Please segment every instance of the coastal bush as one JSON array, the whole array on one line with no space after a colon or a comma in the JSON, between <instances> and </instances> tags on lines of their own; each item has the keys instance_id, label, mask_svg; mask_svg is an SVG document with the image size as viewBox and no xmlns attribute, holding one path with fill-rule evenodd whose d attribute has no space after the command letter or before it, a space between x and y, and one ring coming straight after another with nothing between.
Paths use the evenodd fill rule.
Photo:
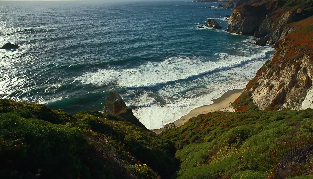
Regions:
<instances>
[{"instance_id":1,"label":"coastal bush","mask_svg":"<svg viewBox=\"0 0 313 179\"><path fill-rule=\"evenodd\" d=\"M162 139L152 132L135 125L125 119L115 117L95 111L80 112L74 115L71 115L60 110L53 110L42 105L29 103L16 102L9 100L0 100L0 178L35 178L35 176L41 176L41 178L96 178L146 178L169 177L178 169L179 161L174 158L176 150L175 146L168 140Z\"/></svg>"},{"instance_id":2,"label":"coastal bush","mask_svg":"<svg viewBox=\"0 0 313 179\"><path fill-rule=\"evenodd\" d=\"M11 111L0 113L0 178L35 178L36 175L40 175L44 178L156 178L160 177L169 178L226 178L308 178L312 174L313 160L313 110L295 111L256 111L232 113L228 112L216 112L200 115L191 119L184 125L178 128L166 130L158 136L123 119L93 111L80 112L73 116L66 114L71 120L63 124L56 124L43 120L35 118L31 109L20 106ZM10 105L16 105L13 101Z\"/></svg>"},{"instance_id":3,"label":"coastal bush","mask_svg":"<svg viewBox=\"0 0 313 179\"><path fill-rule=\"evenodd\" d=\"M139 179L154 179L158 177L155 174L147 165L143 164L144 165L138 164L134 164L136 165L130 165L129 168L134 171L133 172L137 175Z\"/></svg>"},{"instance_id":4,"label":"coastal bush","mask_svg":"<svg viewBox=\"0 0 313 179\"><path fill-rule=\"evenodd\" d=\"M1 167L0 178L8 178L5 176L14 175L23 176L30 175L34 176L40 169L40 174L49 178L58 178L62 177L71 178L77 178L88 175L88 171L79 158L79 154L83 146L87 144L80 130L61 125L56 125L37 119L25 119L13 113L2 113L0 116L0 149Z\"/></svg>"},{"instance_id":5,"label":"coastal bush","mask_svg":"<svg viewBox=\"0 0 313 179\"><path fill-rule=\"evenodd\" d=\"M174 146L167 140L160 140L158 136L150 131L148 132L145 130L137 127L129 122L110 116L100 114L92 115L87 112L82 112L75 115L79 120L72 125L85 129L89 129L95 132L104 134L111 138L114 141L112 145L116 148L127 151L135 155L138 160L143 163L148 165L155 171L161 175L168 175L172 173L177 169L178 161L175 160L174 157L176 150ZM115 120L110 120L109 118L113 118Z\"/></svg>"},{"instance_id":6,"label":"coastal bush","mask_svg":"<svg viewBox=\"0 0 313 179\"><path fill-rule=\"evenodd\" d=\"M313 158L313 110L297 111L290 111L256 111L232 113L219 112L204 114L194 118L181 127L165 131L160 135L164 138L172 140L179 149L176 153L176 157L180 159L181 163L181 167L177 174L177 178L281 178L301 176L312 174L311 170ZM196 141L190 142L195 136L198 136Z\"/></svg>"},{"instance_id":7,"label":"coastal bush","mask_svg":"<svg viewBox=\"0 0 313 179\"><path fill-rule=\"evenodd\" d=\"M234 101L233 106L234 107L236 111L240 111L244 112L247 111L253 111L258 110L258 107L254 104L252 98L251 100L252 92L250 91L245 91Z\"/></svg>"},{"instance_id":8,"label":"coastal bush","mask_svg":"<svg viewBox=\"0 0 313 179\"><path fill-rule=\"evenodd\" d=\"M65 124L66 122L70 122L75 119L69 114L62 110L54 110L43 105L33 103L17 102L6 99L1 99L0 102L0 113L5 113L12 112L18 114L23 117L28 118L34 118L50 122L56 124Z\"/></svg>"}]
</instances>

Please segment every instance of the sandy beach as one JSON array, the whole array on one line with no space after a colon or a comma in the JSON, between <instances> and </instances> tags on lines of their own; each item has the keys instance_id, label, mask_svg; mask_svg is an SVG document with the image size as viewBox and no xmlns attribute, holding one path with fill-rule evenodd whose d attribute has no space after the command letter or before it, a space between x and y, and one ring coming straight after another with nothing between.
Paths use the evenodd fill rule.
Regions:
<instances>
[{"instance_id":1,"label":"sandy beach","mask_svg":"<svg viewBox=\"0 0 313 179\"><path fill-rule=\"evenodd\" d=\"M217 99L213 99L213 104L209 105L202 106L194 109L190 111L187 115L183 116L179 119L175 121L174 122L175 126L179 127L181 126L189 120L190 118L195 117L201 114L205 114L210 112L219 111L225 111L234 112L234 110L231 104L233 102L239 97L243 90L244 89L236 89L225 92L221 97ZM153 132L158 133L162 132L162 129L154 129Z\"/></svg>"}]
</instances>

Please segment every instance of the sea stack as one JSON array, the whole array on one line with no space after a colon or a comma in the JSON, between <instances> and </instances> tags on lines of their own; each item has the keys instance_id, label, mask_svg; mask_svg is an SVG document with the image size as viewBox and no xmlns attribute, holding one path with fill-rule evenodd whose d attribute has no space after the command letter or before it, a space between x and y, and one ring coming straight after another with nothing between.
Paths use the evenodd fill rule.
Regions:
<instances>
[{"instance_id":1,"label":"sea stack","mask_svg":"<svg viewBox=\"0 0 313 179\"><path fill-rule=\"evenodd\" d=\"M212 28L217 29L221 29L222 27L213 19L207 19L207 23L206 26Z\"/></svg>"}]
</instances>

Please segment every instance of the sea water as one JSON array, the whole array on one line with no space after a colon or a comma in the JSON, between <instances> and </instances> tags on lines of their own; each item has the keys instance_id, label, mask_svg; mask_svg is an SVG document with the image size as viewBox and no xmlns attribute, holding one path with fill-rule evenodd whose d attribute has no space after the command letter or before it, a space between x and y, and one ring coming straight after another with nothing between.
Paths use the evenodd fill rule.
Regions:
<instances>
[{"instance_id":1,"label":"sea water","mask_svg":"<svg viewBox=\"0 0 313 179\"><path fill-rule=\"evenodd\" d=\"M231 15L232 10L220 9L216 8L217 3L198 3L178 1L164 2L131 1L129 2L0 2L0 45L10 42L19 44L20 48L14 51L10 50L0 50L0 97L14 100L40 103L56 109L63 109L71 113L75 113L82 110L102 110L108 95L109 91L118 91L128 106L132 108L135 115L147 128L152 129L159 128L168 123L175 121L196 107L211 104L213 99L220 97L224 92L233 89L242 89L255 74L258 69L271 57L273 50L267 46L263 47L254 45L254 39L250 37L226 33L227 23L226 15ZM213 18L222 26L220 30L205 28L198 29L197 25L204 25L207 18Z\"/></svg>"}]
</instances>

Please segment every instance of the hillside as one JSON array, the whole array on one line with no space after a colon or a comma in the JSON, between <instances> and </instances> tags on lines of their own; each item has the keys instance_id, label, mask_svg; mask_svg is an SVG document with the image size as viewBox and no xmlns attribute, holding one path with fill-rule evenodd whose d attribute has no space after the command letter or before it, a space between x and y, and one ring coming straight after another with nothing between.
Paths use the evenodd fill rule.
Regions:
<instances>
[{"instance_id":1,"label":"hillside","mask_svg":"<svg viewBox=\"0 0 313 179\"><path fill-rule=\"evenodd\" d=\"M157 135L147 130L135 125L124 119L94 111L82 112L72 115L60 110L53 110L42 105L36 104L17 102L1 99L0 106L0 178L24 179L41 178L49 179L66 178L81 179L90 178L94 179L107 178L156 178L161 177L165 178L173 174L177 169L178 163L174 156L176 150L173 144L167 140L160 139Z\"/></svg>"},{"instance_id":2,"label":"hillside","mask_svg":"<svg viewBox=\"0 0 313 179\"><path fill-rule=\"evenodd\" d=\"M158 135L146 129L132 113L117 93L110 93L103 112L93 111L83 111L73 115L67 113L61 110L54 110L43 105L0 99L0 178L17 179L63 179L91 178L96 179L114 178L118 179L141 178L175 178L188 179L192 178L215 179L239 179L267 178L278 179L283 178L300 179L313 178L313 109L300 110L313 106L313 90L312 86L313 74L312 62L313 58L313 5L311 0L245 0L240 0L241 5L236 8L230 19L228 32L249 35L259 38L258 45L273 44L275 51L272 59L265 63L256 75L247 85L241 96L233 103L237 112L232 113L224 112L216 112L200 115L191 119L183 126L165 131Z\"/></svg>"},{"instance_id":3,"label":"hillside","mask_svg":"<svg viewBox=\"0 0 313 179\"><path fill-rule=\"evenodd\" d=\"M175 144L178 149L176 156L181 162L181 167L177 174L176 178L186 179L195 178L217 179L218 178L246 179L261 178L300 178L313 178L312 162L313 155L313 110L306 110L304 111L267 111L241 112L233 113L219 112L204 114L191 119L188 123L181 127L165 131L161 135L164 139L169 139Z\"/></svg>"},{"instance_id":4,"label":"hillside","mask_svg":"<svg viewBox=\"0 0 313 179\"><path fill-rule=\"evenodd\" d=\"M311 105L308 101L313 97L309 95L311 90L313 75L312 62L313 58L312 54L313 34L313 2L309 0L296 1L290 0L279 0L271 1L263 0L262 2L251 4L247 3L237 8L229 19L228 32L255 36L259 38L257 44L261 45L270 44L274 45L275 51L273 58L269 61L259 70L254 78L247 85L245 91L235 102L236 111L245 111L248 109L273 110L292 109L305 109Z\"/></svg>"},{"instance_id":5,"label":"hillside","mask_svg":"<svg viewBox=\"0 0 313 179\"><path fill-rule=\"evenodd\" d=\"M217 112L200 115L179 128L166 130L159 136L124 119L94 111L82 112L72 115L60 110L53 110L42 105L4 100L0 100L0 178L7 178L159 178L270 178L280 178L302 176L301 178L311 178L313 173L312 167L313 151L313 110L297 111L262 111L229 113L225 112Z\"/></svg>"},{"instance_id":6,"label":"hillside","mask_svg":"<svg viewBox=\"0 0 313 179\"><path fill-rule=\"evenodd\" d=\"M311 109L303 111L292 111L287 109L303 109L312 106L312 89L313 31L312 1L308 0L298 1L290 0L262 1L253 0L244 2L241 6L237 7L231 16L228 27L228 32L254 36L259 38L257 45L274 44L275 52L272 59L265 64L257 73L255 77L248 83L244 92L234 103L237 113L231 113L216 112L200 115L192 119L182 127L165 131L161 134L163 138L170 139L178 149L176 156L181 162L181 167L175 178L244 178L248 179L255 178L313 178L312 162L313 145L311 125L313 114Z\"/></svg>"}]
</instances>

